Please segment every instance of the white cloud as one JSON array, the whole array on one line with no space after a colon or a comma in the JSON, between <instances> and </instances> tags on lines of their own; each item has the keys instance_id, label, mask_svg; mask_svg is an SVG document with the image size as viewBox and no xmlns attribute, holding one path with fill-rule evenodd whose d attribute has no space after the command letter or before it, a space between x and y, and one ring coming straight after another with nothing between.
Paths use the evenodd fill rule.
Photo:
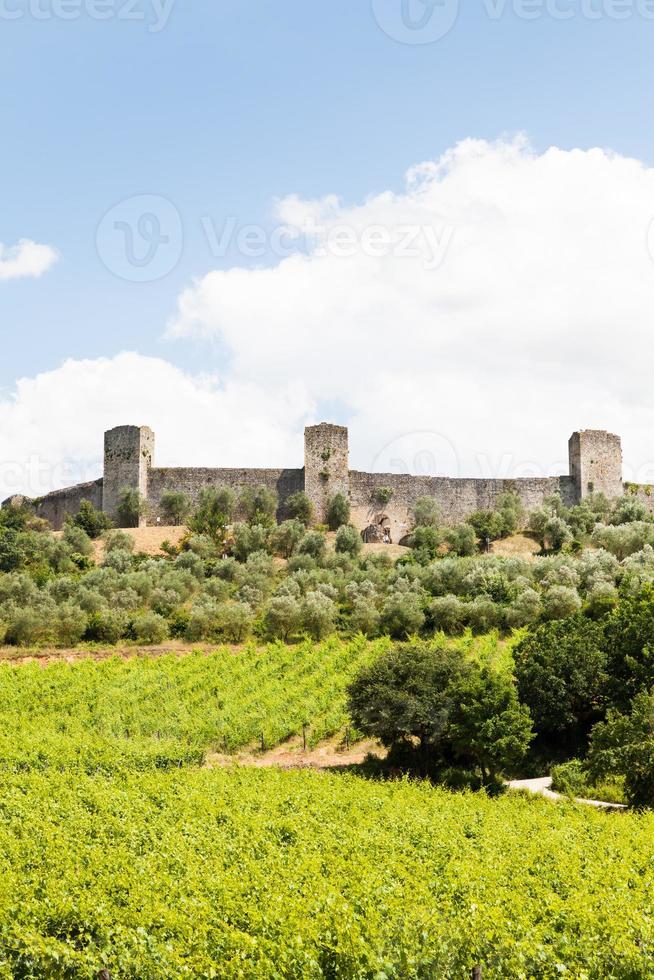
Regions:
<instances>
[{"instance_id":1,"label":"white cloud","mask_svg":"<svg viewBox=\"0 0 654 980\"><path fill-rule=\"evenodd\" d=\"M279 220L313 242L307 254L296 254L273 267L210 272L182 294L169 334L215 341L229 367L216 378L190 376L164 360L128 354L102 360L68 361L56 370L19 381L10 399L0 402L0 498L20 489L35 493L101 474L102 431L120 423L152 425L157 435L157 460L163 465L302 465L302 426L320 418L349 423L352 467L444 472L453 475L511 476L566 471L567 437L576 427L606 428L623 435L627 478L654 483L654 408L650 376L654 353L654 262L648 250L648 230L654 214L654 171L641 163L599 150L549 150L539 156L522 140L492 144L470 140L409 172L404 191L378 193L357 206L344 206L333 196L306 202L294 196L278 203ZM401 253L407 225L419 231L412 258ZM432 263L434 243L447 244L439 266ZM348 259L338 253L344 240L353 253Z\"/></svg>"},{"instance_id":2,"label":"white cloud","mask_svg":"<svg viewBox=\"0 0 654 980\"><path fill-rule=\"evenodd\" d=\"M111 359L68 360L58 369L19 381L11 398L0 402L0 501L16 491L38 495L50 489L97 478L102 474L103 431L122 424L150 425L156 433L156 461L157 465L252 466L302 465L302 425L313 408L301 386L281 385L273 400L259 386L237 381L220 384L216 378L189 376L166 361L125 352Z\"/></svg>"},{"instance_id":3,"label":"white cloud","mask_svg":"<svg viewBox=\"0 0 654 980\"><path fill-rule=\"evenodd\" d=\"M28 239L21 239L17 245L9 246L0 243L0 281L5 281L22 278L37 278L50 269L59 257L57 251L49 245L40 244Z\"/></svg>"},{"instance_id":4,"label":"white cloud","mask_svg":"<svg viewBox=\"0 0 654 980\"><path fill-rule=\"evenodd\" d=\"M314 400L336 400L347 405L354 464L366 469L397 436L423 430L442 434L455 447L460 473L512 475L540 468L563 471L569 432L578 427L610 428L623 434L628 472L654 482L654 471L644 469L654 458L654 408L650 394L654 338L654 261L648 249L648 230L654 216L654 170L637 161L597 149L565 151L553 148L539 155L521 138L492 144L468 139L438 159L411 168L402 193L382 192L355 206L343 206L332 195L315 202L292 197L278 203L279 221L313 240L309 253L289 256L274 267L210 272L182 294L168 334L178 337L218 338L230 354L230 377L255 385L270 398L291 379L303 383ZM411 257L403 254L407 226L417 231ZM385 231L387 245L371 249L371 228ZM439 243L446 247L436 268L432 260Z\"/></svg>"}]
</instances>

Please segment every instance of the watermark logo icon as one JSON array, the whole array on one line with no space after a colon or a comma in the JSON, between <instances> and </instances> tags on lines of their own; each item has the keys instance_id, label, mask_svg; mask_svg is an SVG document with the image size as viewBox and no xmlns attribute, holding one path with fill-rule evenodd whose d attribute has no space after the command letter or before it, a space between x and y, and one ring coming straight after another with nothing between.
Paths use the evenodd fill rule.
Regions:
<instances>
[{"instance_id":1,"label":"watermark logo icon","mask_svg":"<svg viewBox=\"0 0 654 980\"><path fill-rule=\"evenodd\" d=\"M381 448L372 461L371 473L406 474L416 477L444 476L455 477L460 476L460 463L456 449L448 437L438 432L425 430L404 433L398 436Z\"/></svg>"},{"instance_id":2,"label":"watermark logo icon","mask_svg":"<svg viewBox=\"0 0 654 980\"><path fill-rule=\"evenodd\" d=\"M133 282L151 282L164 278L177 266L183 250L183 230L181 217L176 207L166 198L156 195L140 195L123 200L110 209L101 220L96 233L96 246L99 257L110 272L122 279Z\"/></svg>"},{"instance_id":3,"label":"watermark logo icon","mask_svg":"<svg viewBox=\"0 0 654 980\"><path fill-rule=\"evenodd\" d=\"M458 16L459 0L372 0L372 7L375 20L387 36L401 43L416 45L434 43L447 35L454 25Z\"/></svg>"}]
</instances>

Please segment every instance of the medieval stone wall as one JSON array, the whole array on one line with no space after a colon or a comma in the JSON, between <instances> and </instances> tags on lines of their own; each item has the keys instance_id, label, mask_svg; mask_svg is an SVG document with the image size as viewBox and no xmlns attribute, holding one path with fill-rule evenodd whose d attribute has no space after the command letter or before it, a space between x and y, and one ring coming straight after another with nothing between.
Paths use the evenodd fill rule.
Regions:
<instances>
[{"instance_id":1,"label":"medieval stone wall","mask_svg":"<svg viewBox=\"0 0 654 980\"><path fill-rule=\"evenodd\" d=\"M76 513L82 499L87 499L115 519L119 495L126 486L137 491L148 504L148 523L164 520L159 503L167 490L183 491L195 504L203 487L227 485L236 492L262 485L276 493L280 503L278 519L289 516L284 505L290 495L303 489L313 502L316 523L324 523L329 500L338 492L350 497L353 523L361 530L373 523L391 527L392 541L400 541L410 529L412 508L420 496L433 496L439 501L443 520L450 524L461 522L473 511L493 508L502 492L516 491L528 511L540 505L545 497L558 492L569 506L596 490L613 499L623 494L621 445L619 437L600 430L584 430L574 433L569 442L570 475L550 478L494 479L455 478L391 473L367 473L349 470L348 431L345 427L322 423L305 429L305 469L199 468L154 468L154 434L148 427L122 426L105 433L104 479L48 494L37 503L37 512L48 519L55 529L61 527L67 514ZM385 487L392 491L389 501L381 502L375 491ZM649 487L637 492L654 509L654 499L650 499Z\"/></svg>"},{"instance_id":2,"label":"medieval stone wall","mask_svg":"<svg viewBox=\"0 0 654 980\"><path fill-rule=\"evenodd\" d=\"M98 510L102 510L103 490L103 480L101 479L52 492L34 501L35 509L37 516L47 520L54 529L61 529L67 516L73 516L78 513L81 502L86 499Z\"/></svg>"},{"instance_id":3,"label":"medieval stone wall","mask_svg":"<svg viewBox=\"0 0 654 980\"><path fill-rule=\"evenodd\" d=\"M164 519L160 508L161 498L166 491L180 491L186 494L193 503L197 502L201 490L208 486L228 486L237 493L243 489L263 486L277 494L280 506L278 516L283 520L286 515L284 505L288 497L298 491L304 489L304 471L300 469L176 468L152 468L148 475L148 498L149 510L148 523L155 523Z\"/></svg>"},{"instance_id":4,"label":"medieval stone wall","mask_svg":"<svg viewBox=\"0 0 654 980\"><path fill-rule=\"evenodd\" d=\"M361 529L386 517L385 526L391 527L391 540L397 544L411 529L411 512L416 501L423 496L435 497L439 503L443 521L450 525L464 521L467 516L478 509L493 509L501 493L512 491L517 493L527 510L537 508L547 496L560 492L565 503L571 506L575 501L574 485L570 477L507 479L486 479L415 476L408 474L373 474L350 470L350 494L353 524ZM394 492L387 504L377 501L376 492L381 488L389 488Z\"/></svg>"}]
</instances>

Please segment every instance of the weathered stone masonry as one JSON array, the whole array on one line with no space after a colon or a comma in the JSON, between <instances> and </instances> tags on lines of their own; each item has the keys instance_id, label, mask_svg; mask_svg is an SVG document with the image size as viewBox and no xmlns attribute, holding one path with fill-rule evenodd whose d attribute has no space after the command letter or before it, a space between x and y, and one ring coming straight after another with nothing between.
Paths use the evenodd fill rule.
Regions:
<instances>
[{"instance_id":1,"label":"weathered stone masonry","mask_svg":"<svg viewBox=\"0 0 654 980\"><path fill-rule=\"evenodd\" d=\"M371 525L388 527L392 541L400 541L410 528L411 510L419 496L430 495L439 501L445 522L458 523L475 510L492 508L502 492L516 491L528 510L539 505L546 496L559 492L568 505L581 500L593 491L602 491L610 499L623 495L621 442L618 436L599 430L576 431L569 440L570 474L545 478L496 479L451 478L443 475L425 476L391 473L367 473L349 469L348 429L325 423L305 429L305 467L296 469L155 468L154 463L154 433L148 427L122 426L104 433L104 475L99 480L50 493L34 502L38 514L50 521L54 528L60 528L68 514L77 513L81 499L87 499L115 519L119 495L126 486L137 490L148 503L147 524L163 520L159 504L166 490L180 490L196 501L203 487L227 485L236 490L263 485L277 493L280 519L286 516L285 504L291 494L303 489L313 501L317 523L324 522L329 499L338 491L350 497L353 523L361 530ZM377 495L381 487L392 491L391 499L381 502Z\"/></svg>"}]
</instances>

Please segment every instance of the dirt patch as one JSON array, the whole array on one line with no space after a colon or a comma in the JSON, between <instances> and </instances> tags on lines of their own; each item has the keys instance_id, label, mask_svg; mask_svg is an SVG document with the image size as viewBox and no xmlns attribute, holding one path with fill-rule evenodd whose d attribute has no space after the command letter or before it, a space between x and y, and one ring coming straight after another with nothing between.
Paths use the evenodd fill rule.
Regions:
<instances>
[{"instance_id":1,"label":"dirt patch","mask_svg":"<svg viewBox=\"0 0 654 980\"><path fill-rule=\"evenodd\" d=\"M370 740L361 741L347 747L340 738L327 740L312 748L304 749L302 736L297 736L272 749L263 752L253 749L233 754L210 753L205 760L205 766L211 768L236 765L261 768L274 767L285 769L325 769L344 768L363 763L367 757L385 758L386 751L378 742Z\"/></svg>"},{"instance_id":2,"label":"dirt patch","mask_svg":"<svg viewBox=\"0 0 654 980\"><path fill-rule=\"evenodd\" d=\"M37 648L21 648L9 646L0 646L0 662L10 662L16 664L23 664L37 662L45 665L54 662L66 662L70 663L85 659L102 660L114 657L125 659L142 658L154 658L170 654L184 656L193 653L208 655L217 649L227 648L236 655L244 649L244 644L207 644L201 643L189 644L182 641L171 640L159 646L142 646L135 644L121 644L114 646L87 645L69 649L60 649L51 647Z\"/></svg>"},{"instance_id":3,"label":"dirt patch","mask_svg":"<svg viewBox=\"0 0 654 980\"><path fill-rule=\"evenodd\" d=\"M532 538L523 534L516 534L506 538L493 542L491 546L491 554L507 557L517 557L529 560L534 558L540 550L540 545Z\"/></svg>"},{"instance_id":4,"label":"dirt patch","mask_svg":"<svg viewBox=\"0 0 654 980\"><path fill-rule=\"evenodd\" d=\"M177 546L187 532L186 526L152 526L140 528L120 529L123 533L128 535L134 540L134 553L143 553L153 557L163 555L162 544L167 541ZM105 549L104 540L100 538L93 541L94 550L93 559L96 563L101 562L104 556ZM55 537L61 537L62 531L54 531Z\"/></svg>"}]
</instances>

